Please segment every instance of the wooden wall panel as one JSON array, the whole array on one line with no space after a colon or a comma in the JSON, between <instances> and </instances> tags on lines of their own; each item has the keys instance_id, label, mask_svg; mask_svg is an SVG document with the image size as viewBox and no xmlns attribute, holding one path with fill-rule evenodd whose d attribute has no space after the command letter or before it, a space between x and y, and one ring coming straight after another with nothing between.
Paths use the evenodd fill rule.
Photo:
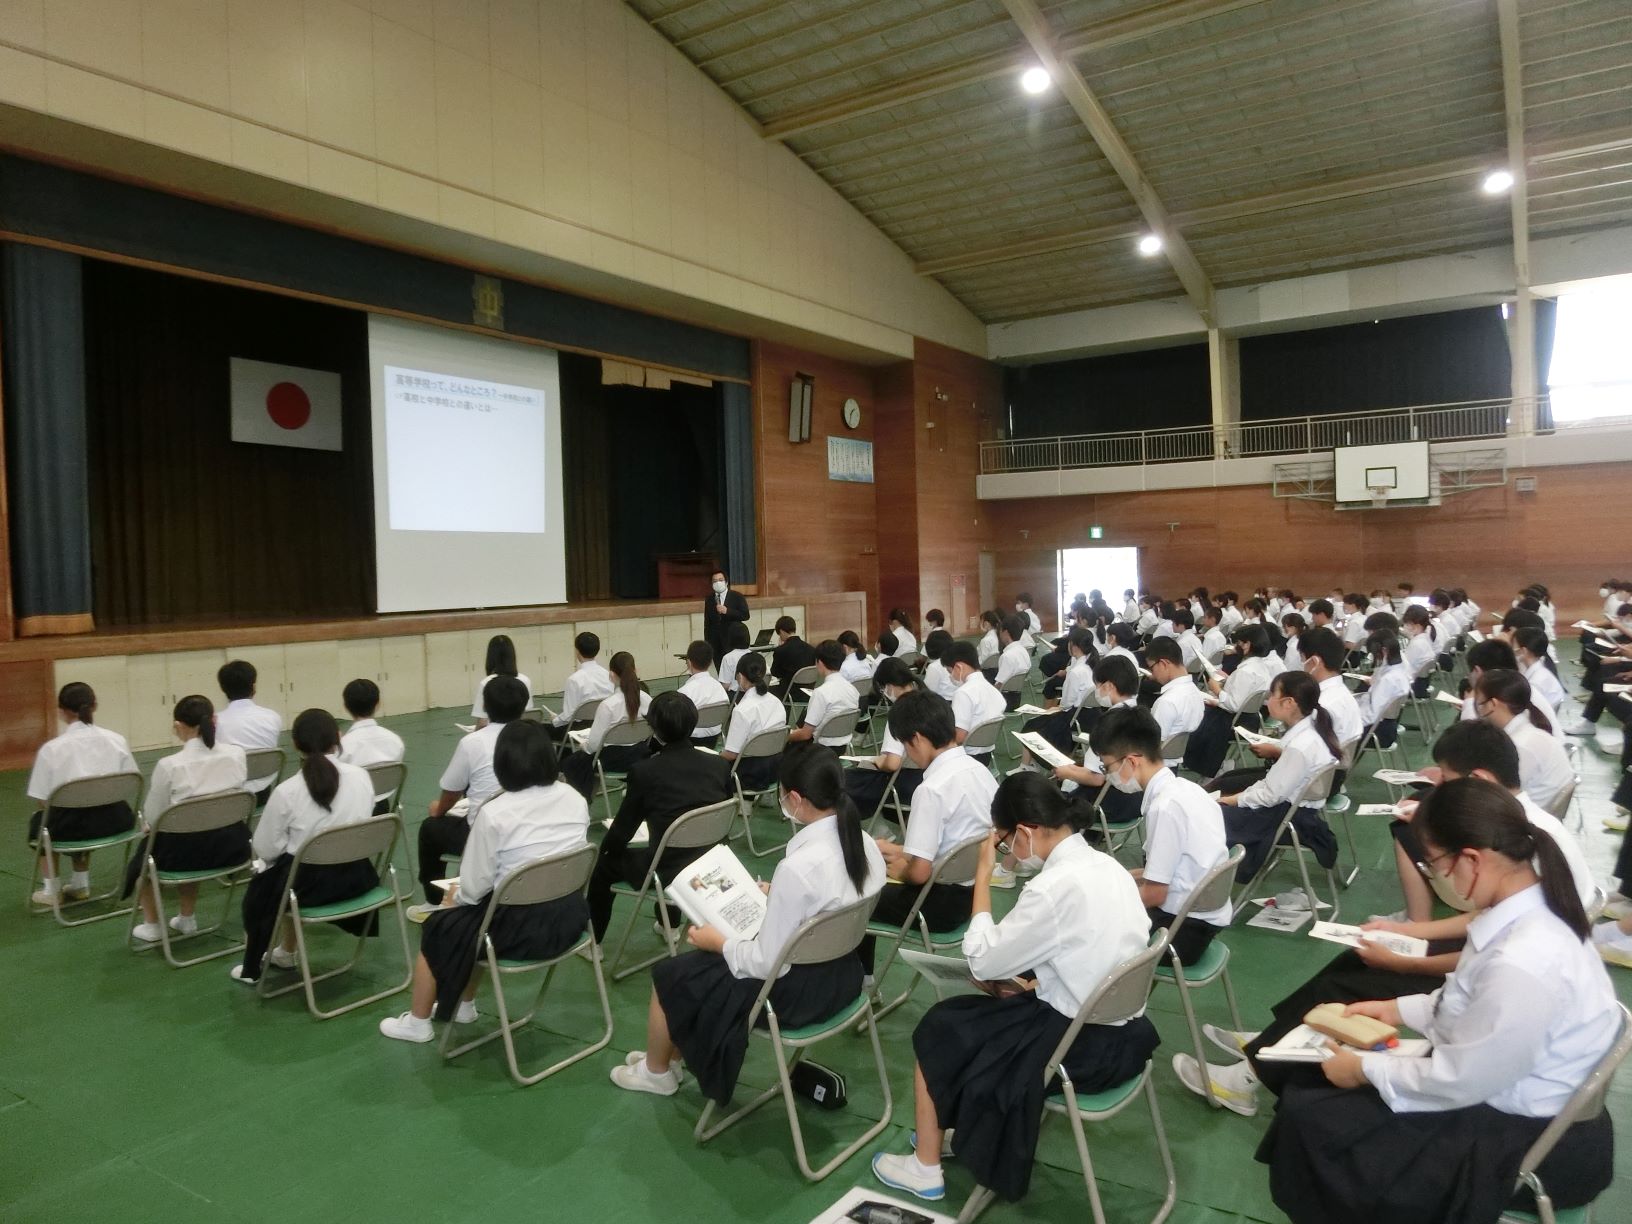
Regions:
<instances>
[{"instance_id":1,"label":"wooden wall panel","mask_svg":"<svg viewBox=\"0 0 1632 1224\"><path fill-rule=\"evenodd\" d=\"M1529 495L1506 486L1448 497L1440 507L1337 512L1330 505L1273 498L1267 486L986 502L984 546L996 552L999 591L1006 602L1021 584L1030 584L1045 618L1055 609L1053 552L1087 544L1090 524L1103 525L1105 546L1133 545L1141 548L1142 582L1160 594L1171 595L1200 584L1246 592L1260 583L1291 587L1301 594L1325 595L1335 586L1366 591L1408 580L1425 590L1437 585L1461 585L1486 609L1505 608L1520 585L1539 580L1554 591L1562 626L1601 607L1595 595L1600 580L1625 569L1624 529L1615 527L1617 498L1632 473L1632 464L1607 464L1532 469L1539 488Z\"/></svg>"},{"instance_id":2,"label":"wooden wall panel","mask_svg":"<svg viewBox=\"0 0 1632 1224\"><path fill-rule=\"evenodd\" d=\"M879 595L869 633L884 629L889 609L903 606L920 622L923 610L918 607L920 570L919 459L921 436L918 419L915 369L913 362L902 362L875 371L878 404L875 450L875 505L877 521Z\"/></svg>"},{"instance_id":3,"label":"wooden wall panel","mask_svg":"<svg viewBox=\"0 0 1632 1224\"><path fill-rule=\"evenodd\" d=\"M23 768L29 765L37 748L54 733L55 706L54 669L50 660L39 659L0 663L0 768Z\"/></svg>"},{"instance_id":4,"label":"wooden wall panel","mask_svg":"<svg viewBox=\"0 0 1632 1224\"><path fill-rule=\"evenodd\" d=\"M872 368L766 342L757 342L754 355L755 444L759 487L758 526L760 557L759 591L764 602L783 596L834 591L865 591L870 613L878 604L878 541L874 486L827 479L826 437L833 435L873 439L877 412ZM797 371L816 378L810 443L792 444L787 439L790 381ZM854 432L843 427L841 409L848 397L856 398L864 410L862 425Z\"/></svg>"}]
</instances>

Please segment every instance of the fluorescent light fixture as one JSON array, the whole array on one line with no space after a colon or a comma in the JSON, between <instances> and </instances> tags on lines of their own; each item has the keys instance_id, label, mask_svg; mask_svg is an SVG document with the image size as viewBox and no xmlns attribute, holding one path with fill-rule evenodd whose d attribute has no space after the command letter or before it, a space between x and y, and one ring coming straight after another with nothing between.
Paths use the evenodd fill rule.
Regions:
<instances>
[{"instance_id":1,"label":"fluorescent light fixture","mask_svg":"<svg viewBox=\"0 0 1632 1224\"><path fill-rule=\"evenodd\" d=\"M1040 66L1032 66L1024 71L1020 78L1021 87L1026 92L1032 94L1039 94L1047 90L1052 83L1052 78L1046 69Z\"/></svg>"},{"instance_id":2,"label":"fluorescent light fixture","mask_svg":"<svg viewBox=\"0 0 1632 1224\"><path fill-rule=\"evenodd\" d=\"M1496 170L1487 175L1482 184L1482 189L1486 194L1497 195L1510 191L1514 183L1513 175L1505 170Z\"/></svg>"},{"instance_id":3,"label":"fluorescent light fixture","mask_svg":"<svg viewBox=\"0 0 1632 1224\"><path fill-rule=\"evenodd\" d=\"M1138 251L1145 256L1152 256L1158 254L1163 248L1163 242L1160 236L1152 233L1142 236L1138 242Z\"/></svg>"}]
</instances>

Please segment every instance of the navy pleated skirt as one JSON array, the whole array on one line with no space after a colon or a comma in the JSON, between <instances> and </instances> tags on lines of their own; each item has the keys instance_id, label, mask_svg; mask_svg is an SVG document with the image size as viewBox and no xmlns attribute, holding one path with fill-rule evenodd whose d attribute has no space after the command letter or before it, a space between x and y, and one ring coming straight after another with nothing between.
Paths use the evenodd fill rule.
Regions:
<instances>
[{"instance_id":1,"label":"navy pleated skirt","mask_svg":"<svg viewBox=\"0 0 1632 1224\"><path fill-rule=\"evenodd\" d=\"M563 954L584 935L589 919L587 904L579 892L555 900L528 906L502 906L497 911L487 933L500 960L550 960ZM421 951L437 983L435 1018L450 1021L481 956L476 940L489 900L488 896L472 904L457 904L437 909L427 919L422 929Z\"/></svg>"}]
</instances>

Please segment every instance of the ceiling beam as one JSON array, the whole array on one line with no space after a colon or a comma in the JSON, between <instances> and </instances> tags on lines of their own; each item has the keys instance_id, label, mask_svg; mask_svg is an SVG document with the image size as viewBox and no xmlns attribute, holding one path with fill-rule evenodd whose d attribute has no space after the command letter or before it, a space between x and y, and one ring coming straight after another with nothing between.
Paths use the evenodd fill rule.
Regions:
<instances>
[{"instance_id":1,"label":"ceiling beam","mask_svg":"<svg viewBox=\"0 0 1632 1224\"><path fill-rule=\"evenodd\" d=\"M1502 66L1508 169L1513 178L1510 194L1516 284L1521 294L1527 292L1530 283L1529 266L1529 233L1527 187L1527 166L1521 60L1522 49L1516 0L1497 0L1497 10Z\"/></svg>"},{"instance_id":2,"label":"ceiling beam","mask_svg":"<svg viewBox=\"0 0 1632 1224\"><path fill-rule=\"evenodd\" d=\"M1035 0L1002 0L1006 8L1041 63L1084 124L1087 131L1136 202L1151 232L1162 239L1162 254L1173 269L1202 320L1210 329L1215 316L1215 297L1212 284L1115 125L1074 64L1057 53L1052 30Z\"/></svg>"}]
</instances>

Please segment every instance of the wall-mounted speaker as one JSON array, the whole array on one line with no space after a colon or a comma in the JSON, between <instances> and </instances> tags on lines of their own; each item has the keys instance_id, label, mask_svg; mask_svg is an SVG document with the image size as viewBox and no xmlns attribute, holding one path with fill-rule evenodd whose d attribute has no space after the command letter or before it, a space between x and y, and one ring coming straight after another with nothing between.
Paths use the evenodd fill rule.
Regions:
<instances>
[{"instance_id":1,"label":"wall-mounted speaker","mask_svg":"<svg viewBox=\"0 0 1632 1224\"><path fill-rule=\"evenodd\" d=\"M812 375L803 373L796 373L790 383L789 438L790 443L810 442L815 379Z\"/></svg>"}]
</instances>

